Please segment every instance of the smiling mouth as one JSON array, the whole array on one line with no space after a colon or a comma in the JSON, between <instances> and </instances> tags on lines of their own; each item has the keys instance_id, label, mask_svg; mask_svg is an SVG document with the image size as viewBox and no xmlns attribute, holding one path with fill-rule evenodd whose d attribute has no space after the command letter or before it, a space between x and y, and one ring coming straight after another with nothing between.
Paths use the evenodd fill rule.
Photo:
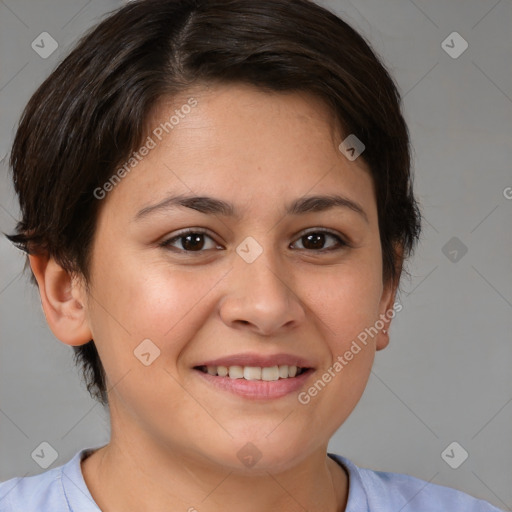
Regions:
<instances>
[{"instance_id":1,"label":"smiling mouth","mask_svg":"<svg viewBox=\"0 0 512 512\"><path fill-rule=\"evenodd\" d=\"M228 378L233 380L240 379L248 380L273 381L295 378L311 370L311 368L307 368L288 365L283 365L267 367L245 366L234 365L232 366L203 366L195 366L194 369L213 376Z\"/></svg>"}]
</instances>

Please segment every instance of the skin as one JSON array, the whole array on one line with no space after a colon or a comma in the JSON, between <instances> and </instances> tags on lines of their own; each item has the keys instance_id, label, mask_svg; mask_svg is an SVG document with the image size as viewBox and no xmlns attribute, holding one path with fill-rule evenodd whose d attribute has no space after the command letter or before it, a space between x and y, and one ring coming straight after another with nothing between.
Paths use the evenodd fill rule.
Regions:
<instances>
[{"instance_id":1,"label":"skin","mask_svg":"<svg viewBox=\"0 0 512 512\"><path fill-rule=\"evenodd\" d=\"M348 479L343 468L326 456L328 441L357 405L367 383L376 351L387 347L389 334L380 331L308 405L299 404L296 393L259 403L208 386L192 367L206 360L242 352L265 354L290 353L310 359L316 369L302 390L306 389L349 348L355 338L393 307L396 287L384 283L375 191L369 171L361 157L351 163L337 148L343 138L324 102L304 93L267 93L247 85L221 85L191 89L184 95L160 104L149 121L155 128L193 95L199 103L102 201L92 252L90 294L81 279L72 277L51 258L33 255L29 258L40 288L42 307L55 337L69 345L80 345L94 339L107 374L111 422L111 441L82 462L83 478L102 511L199 510L203 512L226 510L343 511L347 503ZM240 213L240 219L202 213L186 208L161 211L135 222L136 212L174 193L207 195L233 203ZM369 221L347 207L293 216L284 214L285 205L301 196L334 193L345 195L362 206ZM185 228L204 228L209 231L198 251L180 254L157 245ZM304 238L303 230L318 233L327 228L351 244L323 254L318 250L339 245L329 234L317 248ZM257 240L264 252L250 265L235 251L248 235ZM132 352L148 337L162 353L147 367ZM243 466L236 454L248 441L254 444L263 456L253 467ZM189 247L182 237L174 242L175 251Z\"/></svg>"}]
</instances>

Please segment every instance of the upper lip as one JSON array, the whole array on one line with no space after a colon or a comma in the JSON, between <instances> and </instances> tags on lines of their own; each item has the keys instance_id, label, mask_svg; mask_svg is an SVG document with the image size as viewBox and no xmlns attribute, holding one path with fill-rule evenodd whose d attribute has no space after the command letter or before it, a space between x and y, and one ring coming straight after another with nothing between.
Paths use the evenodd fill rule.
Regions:
<instances>
[{"instance_id":1,"label":"upper lip","mask_svg":"<svg viewBox=\"0 0 512 512\"><path fill-rule=\"evenodd\" d=\"M194 366L240 366L263 367L279 366L282 365L295 366L303 368L313 368L313 364L305 358L295 355L282 353L271 355L265 355L250 353L240 353L206 361Z\"/></svg>"}]
</instances>

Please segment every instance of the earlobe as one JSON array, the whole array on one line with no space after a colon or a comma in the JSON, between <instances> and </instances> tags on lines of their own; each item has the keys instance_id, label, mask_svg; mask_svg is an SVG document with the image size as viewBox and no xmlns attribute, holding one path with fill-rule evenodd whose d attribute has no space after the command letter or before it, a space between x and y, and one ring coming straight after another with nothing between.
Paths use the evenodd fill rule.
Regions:
<instances>
[{"instance_id":1,"label":"earlobe","mask_svg":"<svg viewBox=\"0 0 512 512\"><path fill-rule=\"evenodd\" d=\"M380 306L380 318L384 323L384 327L378 332L376 343L376 350L381 350L385 348L389 345L389 331L392 319L396 315L395 306L395 300L399 284L403 261L403 246L399 244L394 244L394 259L396 266L397 277L393 280L389 279L385 282ZM399 310L401 310L401 305Z\"/></svg>"},{"instance_id":2,"label":"earlobe","mask_svg":"<svg viewBox=\"0 0 512 512\"><path fill-rule=\"evenodd\" d=\"M385 348L389 345L389 334L387 329L383 329L379 333L377 337L376 345L376 349L377 351L381 350Z\"/></svg>"},{"instance_id":3,"label":"earlobe","mask_svg":"<svg viewBox=\"0 0 512 512\"><path fill-rule=\"evenodd\" d=\"M76 346L84 344L92 339L92 334L88 324L85 293L80 283L76 280L53 259L46 254L29 255L30 265L38 284L42 307L48 324L56 338L68 345Z\"/></svg>"},{"instance_id":4,"label":"earlobe","mask_svg":"<svg viewBox=\"0 0 512 512\"><path fill-rule=\"evenodd\" d=\"M379 331L376 341L376 351L386 348L389 344L390 339L389 336L389 332L391 321L395 313L394 307L397 287L389 285L382 298L379 319L383 323L383 327Z\"/></svg>"}]
</instances>

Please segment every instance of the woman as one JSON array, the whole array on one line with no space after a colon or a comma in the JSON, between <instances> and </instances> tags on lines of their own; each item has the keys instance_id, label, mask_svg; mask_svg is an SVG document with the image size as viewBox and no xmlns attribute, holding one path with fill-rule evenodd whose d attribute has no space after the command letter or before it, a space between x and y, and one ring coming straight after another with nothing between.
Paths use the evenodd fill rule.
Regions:
<instances>
[{"instance_id":1,"label":"woman","mask_svg":"<svg viewBox=\"0 0 512 512\"><path fill-rule=\"evenodd\" d=\"M341 455L327 453L328 440L353 411L366 386L376 351L388 346L390 322L401 306L395 300L405 260L411 255L420 235L420 213L412 191L408 133L394 82L364 39L338 17L309 1L273 1L146 0L129 3L91 31L34 94L26 109L10 156L23 217L10 240L26 251L48 324L58 339L74 348L93 396L110 409L111 439L106 446L80 450L70 462L33 477L9 480L0 485L1 510L206 511L230 510L393 511L496 511L495 507L463 493L407 476L361 469Z\"/></svg>"}]
</instances>

